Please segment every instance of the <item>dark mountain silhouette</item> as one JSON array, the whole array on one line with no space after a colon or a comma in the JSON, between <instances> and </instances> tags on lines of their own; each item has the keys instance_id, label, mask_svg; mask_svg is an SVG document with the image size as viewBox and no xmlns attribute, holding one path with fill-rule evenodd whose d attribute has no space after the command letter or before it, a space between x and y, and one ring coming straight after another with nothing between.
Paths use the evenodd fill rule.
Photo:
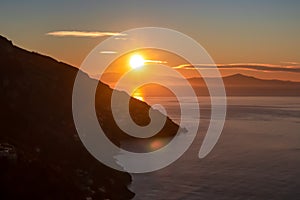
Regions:
<instances>
[{"instance_id":1,"label":"dark mountain silhouette","mask_svg":"<svg viewBox=\"0 0 300 200\"><path fill-rule=\"evenodd\" d=\"M300 96L300 82L296 82L276 80L266 80L260 79L253 77L240 74L236 74L231 76L223 77L223 80L227 95L230 96ZM208 95L208 93L205 82L202 78L191 78L189 80L192 85L195 89L198 95Z\"/></svg>"},{"instance_id":2,"label":"dark mountain silhouette","mask_svg":"<svg viewBox=\"0 0 300 200\"><path fill-rule=\"evenodd\" d=\"M1 184L0 189L0 199L85 199L89 197L96 199L130 199L135 195L126 188L131 181L129 174L113 170L103 165L91 156L79 140L72 117L72 94L73 84L77 73L83 73L76 68L37 53L27 51L15 46L5 38L0 35L0 86L1 102L0 165ZM95 106L99 122L108 137L117 145L122 141L128 139L133 141L137 140L145 145L159 137L175 135L179 127L168 118L164 128L154 137L147 139L139 139L131 137L121 131L116 125L111 113L110 104L110 98L113 90L99 81L95 98ZM130 112L135 122L141 125L146 125L149 121L148 112L150 108L147 104L132 98L130 104ZM86 75L86 86L95 81ZM119 91L120 97L127 95Z\"/></svg>"},{"instance_id":3,"label":"dark mountain silhouette","mask_svg":"<svg viewBox=\"0 0 300 200\"><path fill-rule=\"evenodd\" d=\"M237 74L229 76L223 77L223 81L227 96L300 96L300 82L285 81L279 80L266 80L240 74ZM208 89L206 83L203 78L197 78L189 78L188 80L190 84L194 89L197 96L209 96ZM144 88L140 91L146 96L173 96L173 94L169 92L164 90L159 86L152 84L152 85ZM177 81L173 81L173 85L184 91L186 86L182 84L181 80L178 79ZM214 82L217 78L206 78L210 81L212 89L218 87Z\"/></svg>"},{"instance_id":4,"label":"dark mountain silhouette","mask_svg":"<svg viewBox=\"0 0 300 200\"><path fill-rule=\"evenodd\" d=\"M241 74L237 74L229 76L223 77L223 80L226 91L227 96L300 96L300 82L285 81L279 80L271 80L259 79L254 77L248 76ZM169 91L163 89L160 85L150 84L139 91L145 96L165 97L174 96L174 94ZM188 80L198 96L209 96L208 90L205 82L203 78L197 78L189 78ZM183 80L168 76L161 76L166 78L165 83L175 86L182 89L182 91L185 91L185 85L183 85L182 81ZM111 76L112 77L117 80L121 75L111 73L104 76L104 81L109 82ZM212 88L217 87L214 83L215 78L207 78L212 81Z\"/></svg>"}]
</instances>

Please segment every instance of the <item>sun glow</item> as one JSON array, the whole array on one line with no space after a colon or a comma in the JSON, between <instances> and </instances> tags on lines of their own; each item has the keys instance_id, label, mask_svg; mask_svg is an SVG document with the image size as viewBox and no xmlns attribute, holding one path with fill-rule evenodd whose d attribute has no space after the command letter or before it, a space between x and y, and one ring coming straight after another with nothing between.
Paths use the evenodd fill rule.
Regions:
<instances>
[{"instance_id":1,"label":"sun glow","mask_svg":"<svg viewBox=\"0 0 300 200\"><path fill-rule=\"evenodd\" d=\"M131 55L130 61L129 63L131 68L134 69L136 69L142 67L144 65L145 61L143 57L140 55L136 54L132 56Z\"/></svg>"},{"instance_id":2,"label":"sun glow","mask_svg":"<svg viewBox=\"0 0 300 200\"><path fill-rule=\"evenodd\" d=\"M130 95L136 99L140 100L141 101L145 101L145 99L144 99L142 91L138 88L139 89L137 89Z\"/></svg>"},{"instance_id":3,"label":"sun glow","mask_svg":"<svg viewBox=\"0 0 300 200\"><path fill-rule=\"evenodd\" d=\"M139 101L144 101L144 100L143 96L137 95L132 96L136 99L141 100Z\"/></svg>"},{"instance_id":4,"label":"sun glow","mask_svg":"<svg viewBox=\"0 0 300 200\"><path fill-rule=\"evenodd\" d=\"M134 92L132 96L136 99L141 100L139 101L144 101L145 100L142 94L143 93L138 92Z\"/></svg>"}]
</instances>

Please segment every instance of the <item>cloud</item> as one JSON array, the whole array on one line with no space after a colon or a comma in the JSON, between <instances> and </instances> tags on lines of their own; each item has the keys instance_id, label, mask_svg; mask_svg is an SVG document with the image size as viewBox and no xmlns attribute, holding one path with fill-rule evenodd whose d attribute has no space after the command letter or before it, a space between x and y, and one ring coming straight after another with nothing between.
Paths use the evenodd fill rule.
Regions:
<instances>
[{"instance_id":1,"label":"cloud","mask_svg":"<svg viewBox=\"0 0 300 200\"><path fill-rule=\"evenodd\" d=\"M104 54L116 54L118 52L114 51L102 51L99 53Z\"/></svg>"},{"instance_id":2,"label":"cloud","mask_svg":"<svg viewBox=\"0 0 300 200\"><path fill-rule=\"evenodd\" d=\"M47 35L59 37L67 37L65 36L74 37L96 37L113 36L126 36L126 34L115 32L97 32L79 31L56 31L52 32L49 32L45 34Z\"/></svg>"},{"instance_id":3,"label":"cloud","mask_svg":"<svg viewBox=\"0 0 300 200\"><path fill-rule=\"evenodd\" d=\"M215 65L219 68L217 69L239 69L252 70L259 71L278 72L287 72L300 73L300 67L298 66L277 65L268 64L252 63L251 63L238 63L234 64L217 64ZM180 65L173 68L180 69L193 69L197 68L206 69L210 69L214 68L214 65L196 64L190 65L192 64L183 64L185 65Z\"/></svg>"},{"instance_id":4,"label":"cloud","mask_svg":"<svg viewBox=\"0 0 300 200\"><path fill-rule=\"evenodd\" d=\"M159 64L163 64L167 63L167 61L153 60L145 60L145 63L152 63Z\"/></svg>"},{"instance_id":5,"label":"cloud","mask_svg":"<svg viewBox=\"0 0 300 200\"><path fill-rule=\"evenodd\" d=\"M113 39L117 40L127 40L129 38L123 37L117 37Z\"/></svg>"},{"instance_id":6,"label":"cloud","mask_svg":"<svg viewBox=\"0 0 300 200\"><path fill-rule=\"evenodd\" d=\"M282 61L284 62L282 62L280 63L291 65L300 65L300 63L298 62Z\"/></svg>"}]
</instances>

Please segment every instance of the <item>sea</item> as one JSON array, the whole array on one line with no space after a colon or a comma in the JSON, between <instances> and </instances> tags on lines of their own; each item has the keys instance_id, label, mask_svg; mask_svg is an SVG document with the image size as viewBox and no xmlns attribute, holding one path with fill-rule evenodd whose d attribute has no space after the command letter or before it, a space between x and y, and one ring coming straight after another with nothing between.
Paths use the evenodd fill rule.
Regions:
<instances>
[{"instance_id":1,"label":"sea","mask_svg":"<svg viewBox=\"0 0 300 200\"><path fill-rule=\"evenodd\" d=\"M199 97L200 117L188 116L184 120L188 122L193 126L195 120L200 120L200 125L197 136L191 146L180 158L170 165L162 169L150 173L132 174L133 180L130 188L136 195L134 200L196 200L203 199L207 200L236 199L300 199L300 97L227 97L227 115L223 131L217 143L213 149L206 157L199 159L198 154L210 120L210 97ZM175 122L180 123L180 114L176 97L148 97L144 100L151 105L158 104L163 105L169 117ZM194 107L188 97L183 100L182 105Z\"/></svg>"}]
</instances>

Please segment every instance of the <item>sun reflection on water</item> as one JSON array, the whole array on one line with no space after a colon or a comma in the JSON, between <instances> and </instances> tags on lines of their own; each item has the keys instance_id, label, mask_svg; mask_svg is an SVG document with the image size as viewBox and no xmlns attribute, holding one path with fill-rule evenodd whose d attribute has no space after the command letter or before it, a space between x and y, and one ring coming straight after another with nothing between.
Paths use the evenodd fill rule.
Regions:
<instances>
[{"instance_id":1,"label":"sun reflection on water","mask_svg":"<svg viewBox=\"0 0 300 200\"><path fill-rule=\"evenodd\" d=\"M139 94L135 94L132 96L136 99L140 100L141 101L145 101L143 96Z\"/></svg>"},{"instance_id":2,"label":"sun reflection on water","mask_svg":"<svg viewBox=\"0 0 300 200\"><path fill-rule=\"evenodd\" d=\"M135 90L131 96L136 99L140 100L141 101L145 101L144 95L143 94L140 90L140 89L136 90Z\"/></svg>"}]
</instances>

